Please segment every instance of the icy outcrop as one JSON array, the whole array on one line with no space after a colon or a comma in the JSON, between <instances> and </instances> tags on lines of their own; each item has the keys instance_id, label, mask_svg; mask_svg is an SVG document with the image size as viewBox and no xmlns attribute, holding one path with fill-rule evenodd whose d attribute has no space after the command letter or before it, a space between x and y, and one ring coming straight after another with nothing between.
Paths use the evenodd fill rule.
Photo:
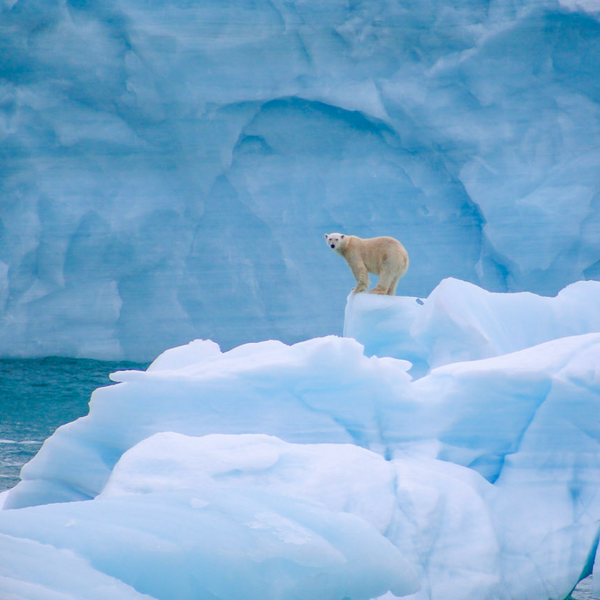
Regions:
<instances>
[{"instance_id":1,"label":"icy outcrop","mask_svg":"<svg viewBox=\"0 0 600 600\"><path fill-rule=\"evenodd\" d=\"M412 600L562 600L594 566L600 519L600 332L581 333L596 324L598 283L587 281L568 287L552 300L531 294L493 295L465 282L445 281L424 303L365 295L349 299L347 314L356 325L381 321L369 343L398 350L401 336L407 355L423 356L423 365L445 359L418 378L411 377L411 362L382 355L367 356L356 339L327 336L289 346L277 341L248 344L223 353L214 342L198 340L165 352L145 371L121 371L111 377L120 384L94 391L88 416L59 428L22 472L22 482L10 491L0 512L0 553L25 546L24 555L0 566L0 592L29 584L23 568L28 549L52 562L67 550L71 561L83 559L112 586L116 582L157 599L208 597L229 600L245 598L333 600L408 597ZM57 575L63 590L78 582L63 570ZM30 581L43 581L34 570ZM419 340L411 331L425 332Z\"/></svg>"},{"instance_id":2,"label":"icy outcrop","mask_svg":"<svg viewBox=\"0 0 600 600\"><path fill-rule=\"evenodd\" d=\"M600 331L600 283L593 281L575 283L560 291L556 297L541 297L531 293L492 293L460 280L448 279L441 282L426 299L404 297L370 296L363 294L349 295L345 314L344 335L358 340L364 346L366 355L386 356L410 360L413 365L411 371L412 375L422 375L432 368L459 361L467 361L497 356L513 352L559 338Z\"/></svg>"},{"instance_id":3,"label":"icy outcrop","mask_svg":"<svg viewBox=\"0 0 600 600\"><path fill-rule=\"evenodd\" d=\"M529 291L553 295L571 282L600 276L600 181L598 139L600 132L600 24L593 0L476 1L457 7L443 1L337 0L173 3L114 0L102 3L21 0L4 2L0 8L2 67L0 71L0 133L2 161L0 216L0 355L52 355L145 360L194 337L214 339L227 349L244 342L276 338L289 343L342 330L339 315L353 280L348 270L322 246L323 232L343 230L360 236L391 235L401 239L411 256L411 267L398 293L425 297L445 277L461 278L495 291Z\"/></svg>"}]
</instances>

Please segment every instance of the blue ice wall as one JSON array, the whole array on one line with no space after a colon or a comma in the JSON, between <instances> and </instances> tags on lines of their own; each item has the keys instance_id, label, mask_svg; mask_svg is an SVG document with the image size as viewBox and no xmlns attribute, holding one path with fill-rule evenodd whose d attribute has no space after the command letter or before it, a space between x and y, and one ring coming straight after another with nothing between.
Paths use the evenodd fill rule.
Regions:
<instances>
[{"instance_id":1,"label":"blue ice wall","mask_svg":"<svg viewBox=\"0 0 600 600\"><path fill-rule=\"evenodd\" d=\"M527 290L551 295L572 281L600 276L600 4L597 0L526 1L356 0L153 1L5 0L0 9L0 356L61 355L149 360L164 349L197 337L214 339L227 348L239 343L275 337L290 342L342 330L342 313L353 279L344 262L325 247L323 233L340 230L360 236L393 235L409 250L411 266L397 293L424 297L446 276L467 280L493 291Z\"/></svg>"}]
</instances>

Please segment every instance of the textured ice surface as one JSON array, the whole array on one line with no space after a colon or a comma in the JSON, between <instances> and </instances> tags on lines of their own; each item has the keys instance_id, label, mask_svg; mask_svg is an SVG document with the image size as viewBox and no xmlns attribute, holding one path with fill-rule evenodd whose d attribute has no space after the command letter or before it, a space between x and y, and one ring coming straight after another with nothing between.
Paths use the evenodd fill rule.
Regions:
<instances>
[{"instance_id":1,"label":"textured ice surface","mask_svg":"<svg viewBox=\"0 0 600 600\"><path fill-rule=\"evenodd\" d=\"M560 291L556 297L541 297L531 293L492 293L460 280L448 279L441 282L425 300L407 297L368 296L364 294L349 295L345 313L344 335L358 340L364 346L366 355L388 356L410 360L414 364L411 372L420 376L429 369L453 362L491 357L512 352L558 338L592 332L600 332L600 282L591 281L575 283Z\"/></svg>"},{"instance_id":2,"label":"textured ice surface","mask_svg":"<svg viewBox=\"0 0 600 600\"><path fill-rule=\"evenodd\" d=\"M2 521L2 528L12 539L31 534L52 546L73 548L74 552L85 557L98 569L156 598L191 600L199 598L270 600L293 598L337 599L347 597L367 600L391 590L398 596L418 590L418 581L397 547L365 520L343 511L332 511L304 500L242 487L232 490L209 486L193 493L177 491L101 499L91 502L41 506L2 513L13 518Z\"/></svg>"},{"instance_id":3,"label":"textured ice surface","mask_svg":"<svg viewBox=\"0 0 600 600\"><path fill-rule=\"evenodd\" d=\"M427 366L443 355L445 364L433 366L420 378L410 377L410 362L381 354L368 357L355 339L330 336L290 345L275 341L244 345L223 354L213 342L199 340L163 353L146 371L123 371L112 375L118 385L94 391L88 416L59 428L22 472L22 482L9 493L0 514L0 554L17 552L0 570L0 593L45 580L35 568L26 576L31 551L48 565L68 557L54 580L75 597L79 567L101 586L123 584L118 593L138 592L162 600L177 598L310 600L370 599L408 596L412 600L562 600L594 567L600 519L600 332L581 333L596 322L598 283L582 282L564 289L554 300L529 294L493 295L464 282L446 281L421 305L414 299L384 299L367 295L349 299L347 314L355 324L381 322L373 339L383 347L399 348L402 336L407 356L420 355ZM515 334L512 345L496 335L510 316ZM458 319L461 296L468 311L468 327ZM53 599L50 588L40 591L39 599ZM546 331L531 316L555 325ZM384 346L381 333L386 323L390 340ZM412 328L426 333L417 341Z\"/></svg>"},{"instance_id":4,"label":"textured ice surface","mask_svg":"<svg viewBox=\"0 0 600 600\"><path fill-rule=\"evenodd\" d=\"M140 593L117 578L111 577L90 565L89 561L69 550L63 549L58 545L44 544L22 536L13 536L0 534L0 546L2 557L0 564L0 589L2 598L8 600L108 600L152 600L150 596Z\"/></svg>"},{"instance_id":5,"label":"textured ice surface","mask_svg":"<svg viewBox=\"0 0 600 600\"><path fill-rule=\"evenodd\" d=\"M476 0L458 5L442 0L374 0L191 2L116 0L105 2L10 0L0 5L0 142L0 355L151 359L165 349L197 337L214 339L227 349L244 342L275 338L288 342L341 331L340 313L353 280L347 267L321 244L323 232L343 230L360 236L393 235L405 243L412 265L398 293L425 297L445 277L462 278L494 291L531 291L552 295L573 281L600 276L600 180L598 140L600 133L600 14L596 0Z\"/></svg>"}]
</instances>

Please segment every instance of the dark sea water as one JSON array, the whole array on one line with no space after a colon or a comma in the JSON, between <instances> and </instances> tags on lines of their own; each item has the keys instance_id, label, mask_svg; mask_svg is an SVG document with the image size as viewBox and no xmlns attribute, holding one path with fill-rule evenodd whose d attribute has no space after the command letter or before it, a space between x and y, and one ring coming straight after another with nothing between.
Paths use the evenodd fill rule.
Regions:
<instances>
[{"instance_id":1,"label":"dark sea water","mask_svg":"<svg viewBox=\"0 0 600 600\"><path fill-rule=\"evenodd\" d=\"M593 594L593 580L592 576L590 576L579 583L575 590L573 592L570 597L573 600L597 600L599 597Z\"/></svg>"},{"instance_id":2,"label":"dark sea water","mask_svg":"<svg viewBox=\"0 0 600 600\"><path fill-rule=\"evenodd\" d=\"M145 369L148 365L128 362L110 362L82 359L58 358L36 359L0 359L0 491L13 487L18 482L21 467L37 453L43 442L61 425L86 415L91 394L95 388L112 384L108 377L109 373L123 369Z\"/></svg>"}]
</instances>

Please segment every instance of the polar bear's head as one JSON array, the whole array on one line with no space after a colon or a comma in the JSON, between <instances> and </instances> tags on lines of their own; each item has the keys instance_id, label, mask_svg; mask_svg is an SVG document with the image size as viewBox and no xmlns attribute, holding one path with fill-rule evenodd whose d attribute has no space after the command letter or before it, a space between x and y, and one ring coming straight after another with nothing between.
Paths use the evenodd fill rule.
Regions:
<instances>
[{"instance_id":1,"label":"polar bear's head","mask_svg":"<svg viewBox=\"0 0 600 600\"><path fill-rule=\"evenodd\" d=\"M326 243L330 248L339 253L344 242L342 241L345 239L345 235L340 233L333 233L329 234L325 234Z\"/></svg>"}]
</instances>

